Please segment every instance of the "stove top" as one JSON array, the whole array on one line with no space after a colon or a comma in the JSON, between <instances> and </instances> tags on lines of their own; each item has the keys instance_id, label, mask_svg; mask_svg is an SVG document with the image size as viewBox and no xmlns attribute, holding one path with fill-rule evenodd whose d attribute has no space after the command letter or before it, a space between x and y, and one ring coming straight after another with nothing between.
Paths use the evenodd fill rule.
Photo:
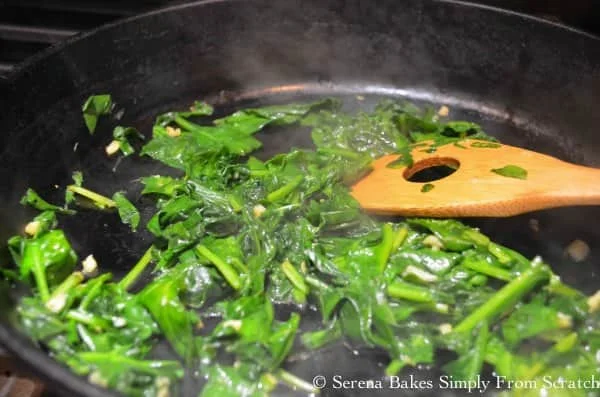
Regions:
<instances>
[{"instance_id":1,"label":"stove top","mask_svg":"<svg viewBox=\"0 0 600 397\"><path fill-rule=\"evenodd\" d=\"M74 0L0 0L0 74L10 72L19 62L52 44L56 43L79 32L89 30L114 20L142 13L160 7L178 2L169 0L89 0L84 1Z\"/></svg>"}]
</instances>

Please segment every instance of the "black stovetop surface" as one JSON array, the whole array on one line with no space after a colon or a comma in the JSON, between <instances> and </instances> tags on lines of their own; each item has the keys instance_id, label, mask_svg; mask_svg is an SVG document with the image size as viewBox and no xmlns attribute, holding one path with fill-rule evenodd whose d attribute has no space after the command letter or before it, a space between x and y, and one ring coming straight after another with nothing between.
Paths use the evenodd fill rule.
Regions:
<instances>
[{"instance_id":1,"label":"black stovetop surface","mask_svg":"<svg viewBox=\"0 0 600 397\"><path fill-rule=\"evenodd\" d=\"M138 14L157 8L180 2L171 0L19 0L0 0L0 74L7 73L23 60L48 46L79 32L89 30L114 20Z\"/></svg>"}]
</instances>

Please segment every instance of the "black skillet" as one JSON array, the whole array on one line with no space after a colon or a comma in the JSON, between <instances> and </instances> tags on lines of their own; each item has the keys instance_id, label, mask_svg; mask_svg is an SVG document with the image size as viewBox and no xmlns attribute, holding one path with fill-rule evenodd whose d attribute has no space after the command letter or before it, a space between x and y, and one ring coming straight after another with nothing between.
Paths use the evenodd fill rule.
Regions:
<instances>
[{"instance_id":1,"label":"black skillet","mask_svg":"<svg viewBox=\"0 0 600 397\"><path fill-rule=\"evenodd\" d=\"M199 98L213 101L222 112L240 106L295 100L324 95L345 96L349 107L368 107L382 97L407 98L416 102L450 105L452 117L461 117L482 123L489 132L508 142L583 164L600 167L600 111L600 41L595 37L558 25L509 12L457 1L425 0L246 0L213 0L175 7L110 25L78 37L35 57L0 85L0 242L19 232L33 213L17 203L27 186L31 186L50 199L59 200L73 170L83 170L89 188L108 193L126 188L134 197L139 188L134 178L163 170L153 162L133 156L118 163L103 154L113 120L105 120L92 138L85 129L79 108L89 94L111 93L124 114L119 123L147 129L153 115ZM511 219L488 219L474 222L495 239L530 256L542 254L565 279L590 293L599 287L598 253L600 208L573 208L541 212ZM85 211L81 216L62 222L80 255L93 252L105 269L122 275L148 245L149 235L133 236L111 215ZM19 291L0 283L0 342L55 387L70 395L106 396L108 392L95 388L51 359L16 328L13 310ZM357 352L340 345L324 353L288 364L290 370L309 380L316 375L342 375L348 379L380 379L386 355L363 349ZM266 155L310 144L306 131L263 134ZM592 245L591 257L577 265L563 255L564 246L578 237ZM386 391L380 395L440 395L432 390ZM181 392L187 395L197 395L199 385L188 377ZM364 390L324 390L323 395L363 395ZM440 375L435 371L416 370L413 375L426 379ZM538 233L529 228L532 217L540 224ZM309 318L304 327L318 326L318 320ZM2 263L9 261L3 248Z\"/></svg>"}]
</instances>

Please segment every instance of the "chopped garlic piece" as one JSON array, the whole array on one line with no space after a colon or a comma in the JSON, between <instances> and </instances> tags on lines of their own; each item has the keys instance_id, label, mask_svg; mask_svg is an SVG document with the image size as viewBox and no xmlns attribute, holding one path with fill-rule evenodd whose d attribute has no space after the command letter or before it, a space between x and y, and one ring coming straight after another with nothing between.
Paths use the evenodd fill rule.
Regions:
<instances>
[{"instance_id":1,"label":"chopped garlic piece","mask_svg":"<svg viewBox=\"0 0 600 397\"><path fill-rule=\"evenodd\" d=\"M170 382L169 378L162 376L158 376L155 381L155 384L158 390L156 396L159 397L170 397L169 386L170 388Z\"/></svg>"},{"instance_id":2,"label":"chopped garlic piece","mask_svg":"<svg viewBox=\"0 0 600 397\"><path fill-rule=\"evenodd\" d=\"M403 277L406 277L408 275L413 275L421 281L428 283L434 282L438 280L438 277L434 274L428 272L424 270L412 265L408 265L402 274Z\"/></svg>"},{"instance_id":3,"label":"chopped garlic piece","mask_svg":"<svg viewBox=\"0 0 600 397\"><path fill-rule=\"evenodd\" d=\"M223 322L223 326L226 327L230 327L238 331L241 329L242 324L241 320L228 320Z\"/></svg>"},{"instance_id":4,"label":"chopped garlic piece","mask_svg":"<svg viewBox=\"0 0 600 397\"><path fill-rule=\"evenodd\" d=\"M592 313L596 312L596 311L600 310L600 290L598 290L595 294L589 297L587 301L589 308L589 312Z\"/></svg>"},{"instance_id":5,"label":"chopped garlic piece","mask_svg":"<svg viewBox=\"0 0 600 397\"><path fill-rule=\"evenodd\" d=\"M443 107L442 105L438 111L438 115L442 117L445 117L449 115L449 108L447 106L443 105Z\"/></svg>"},{"instance_id":6,"label":"chopped garlic piece","mask_svg":"<svg viewBox=\"0 0 600 397\"><path fill-rule=\"evenodd\" d=\"M93 384L103 387L108 387L108 383L106 379L103 378L99 371L94 371L88 376L88 381Z\"/></svg>"},{"instance_id":7,"label":"chopped garlic piece","mask_svg":"<svg viewBox=\"0 0 600 397\"><path fill-rule=\"evenodd\" d=\"M82 265L82 272L87 276L93 275L97 270L97 262L94 257L93 255L89 255L83 260Z\"/></svg>"},{"instance_id":8,"label":"chopped garlic piece","mask_svg":"<svg viewBox=\"0 0 600 397\"><path fill-rule=\"evenodd\" d=\"M120 142L116 140L113 140L110 144L106 146L105 151L108 156L114 155L120 148Z\"/></svg>"},{"instance_id":9,"label":"chopped garlic piece","mask_svg":"<svg viewBox=\"0 0 600 397\"><path fill-rule=\"evenodd\" d=\"M451 333L453 329L452 325L448 323L444 323L439 325L439 330L442 335L445 335Z\"/></svg>"},{"instance_id":10,"label":"chopped garlic piece","mask_svg":"<svg viewBox=\"0 0 600 397\"><path fill-rule=\"evenodd\" d=\"M573 324L573 322L572 317L561 312L558 312L558 323L560 328L571 328Z\"/></svg>"},{"instance_id":11,"label":"chopped garlic piece","mask_svg":"<svg viewBox=\"0 0 600 397\"><path fill-rule=\"evenodd\" d=\"M259 204L253 207L253 214L255 218L258 218L262 216L262 215L266 210L266 209L263 205Z\"/></svg>"},{"instance_id":12,"label":"chopped garlic piece","mask_svg":"<svg viewBox=\"0 0 600 397\"><path fill-rule=\"evenodd\" d=\"M434 235L429 235L423 240L423 244L427 246L428 246L434 250L439 250L443 248L444 248L442 241L436 236Z\"/></svg>"},{"instance_id":13,"label":"chopped garlic piece","mask_svg":"<svg viewBox=\"0 0 600 397\"><path fill-rule=\"evenodd\" d=\"M167 126L166 129L167 135L171 137L177 137L181 135L181 129L179 128L174 128L170 126Z\"/></svg>"},{"instance_id":14,"label":"chopped garlic piece","mask_svg":"<svg viewBox=\"0 0 600 397\"><path fill-rule=\"evenodd\" d=\"M59 313L65 306L67 302L67 294L65 293L60 293L55 296L46 302L46 308L52 312L53 313Z\"/></svg>"},{"instance_id":15,"label":"chopped garlic piece","mask_svg":"<svg viewBox=\"0 0 600 397\"><path fill-rule=\"evenodd\" d=\"M121 328L125 326L127 323L126 319L125 319L122 317L113 317L112 320L113 325L117 328Z\"/></svg>"},{"instance_id":16,"label":"chopped garlic piece","mask_svg":"<svg viewBox=\"0 0 600 397\"><path fill-rule=\"evenodd\" d=\"M273 385L277 385L279 381L277 377L270 373L265 373L262 378L270 384Z\"/></svg>"},{"instance_id":17,"label":"chopped garlic piece","mask_svg":"<svg viewBox=\"0 0 600 397\"><path fill-rule=\"evenodd\" d=\"M566 252L573 261L578 262L582 262L588 257L590 253L590 249L589 245L585 242L581 240L577 239L570 243L567 247Z\"/></svg>"},{"instance_id":18,"label":"chopped garlic piece","mask_svg":"<svg viewBox=\"0 0 600 397\"><path fill-rule=\"evenodd\" d=\"M37 234L38 233L41 226L41 223L38 221L32 221L27 224L25 228L25 233L29 235L29 236L33 236Z\"/></svg>"}]
</instances>

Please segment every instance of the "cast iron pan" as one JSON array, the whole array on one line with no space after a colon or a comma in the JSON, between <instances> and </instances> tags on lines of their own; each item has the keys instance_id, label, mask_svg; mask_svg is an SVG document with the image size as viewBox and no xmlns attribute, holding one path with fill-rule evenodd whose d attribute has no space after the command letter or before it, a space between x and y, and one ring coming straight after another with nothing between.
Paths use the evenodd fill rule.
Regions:
<instances>
[{"instance_id":1,"label":"cast iron pan","mask_svg":"<svg viewBox=\"0 0 600 397\"><path fill-rule=\"evenodd\" d=\"M204 1L160 11L107 26L69 41L34 58L0 85L0 240L4 248L6 239L20 230L33 213L17 203L28 185L58 202L73 170L83 170L89 188L107 193L126 188L135 198L139 188L136 177L164 171L157 163L133 156L118 163L106 157L103 150L110 138L110 120L105 120L92 138L85 129L79 108L89 94L110 93L124 113L120 124L137 126L147 133L154 114L200 99L209 99L223 112L242 106L307 99L324 95L344 96L350 108L369 107L382 97L400 97L427 104L449 104L453 117L463 117L481 123L491 133L510 143L545 152L563 159L592 166L600 166L600 111L600 43L597 38L568 28L513 13L456 1L414 0L239 0ZM496 240L530 256L541 254L568 283L572 283L589 293L599 287L598 253L600 208L573 208L541 212L522 217L473 221ZM148 234L133 235L111 215L88 211L62 223L80 255L93 252L103 268L121 275L132 265L150 241ZM48 357L16 328L13 310L19 291L0 284L0 342L66 395L107 396L107 391L95 388ZM380 379L387 358L381 352L361 349L355 351L341 344L304 360L297 356L286 367L309 381L314 375L342 375L347 379ZM305 130L264 133L265 155L311 144ZM563 255L564 246L578 237L592 245L592 254L586 262L575 264ZM187 377L181 394L197 396L199 383ZM322 395L362 395L364 390L325 390ZM433 379L439 375L435 370L414 370L416 378ZM302 326L306 329L318 327L318 318L308 315ZM529 227L530 218L538 219L540 231L534 234ZM412 390L403 395L431 395L439 392ZM169 349L163 348L156 355L169 356ZM9 261L3 248L2 264ZM357 93L366 97L364 101L356 101ZM398 395L398 390L380 393Z\"/></svg>"}]
</instances>

